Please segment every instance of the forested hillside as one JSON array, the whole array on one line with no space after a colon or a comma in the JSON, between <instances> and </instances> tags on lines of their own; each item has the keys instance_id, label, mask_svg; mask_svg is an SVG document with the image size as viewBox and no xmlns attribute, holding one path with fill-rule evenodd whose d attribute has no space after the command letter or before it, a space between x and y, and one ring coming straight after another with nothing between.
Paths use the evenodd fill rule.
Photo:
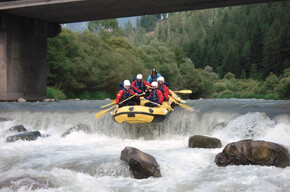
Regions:
<instances>
[{"instance_id":1,"label":"forested hillside","mask_svg":"<svg viewBox=\"0 0 290 192\"><path fill-rule=\"evenodd\" d=\"M224 97L282 99L290 99L290 2L284 2L193 11L145 16L138 17L135 28L129 21L124 28L119 28L117 20L91 21L88 25L89 30L81 33L75 33L65 29L57 37L48 40L48 76L49 96L54 97L58 94L63 98L79 97L83 99L93 99L109 97L113 97L119 88L119 84L125 79L131 79L141 72L146 79L152 68L157 68L174 90L181 89L190 89L194 92L189 98L210 97Z\"/></svg>"}]
</instances>

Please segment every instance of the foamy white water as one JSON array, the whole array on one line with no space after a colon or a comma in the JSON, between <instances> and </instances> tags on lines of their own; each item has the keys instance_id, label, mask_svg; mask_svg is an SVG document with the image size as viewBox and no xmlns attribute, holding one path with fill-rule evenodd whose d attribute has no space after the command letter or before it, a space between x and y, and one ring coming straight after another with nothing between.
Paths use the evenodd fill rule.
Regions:
<instances>
[{"instance_id":1,"label":"foamy white water","mask_svg":"<svg viewBox=\"0 0 290 192\"><path fill-rule=\"evenodd\" d=\"M55 103L29 103L25 104L11 103L0 103L0 110L0 165L0 191L125 191L159 191L246 191L290 191L290 167L284 168L256 166L237 166L217 167L214 162L214 158L224 148L216 149L196 149L188 148L188 137L197 134L217 137L222 140L223 147L230 142L248 138L275 142L290 149L290 101L236 100L208 100L206 101L189 101L188 104L197 108L199 112L189 112L176 108L163 123L146 125L120 125L113 122L109 114L98 120L94 119L95 109L106 102L98 101L76 102L70 101ZM162 177L138 180L131 177L127 164L120 160L120 153L127 146L135 147L154 156L160 165ZM35 141L19 141L12 143L5 143L6 137L5 130L20 123L30 130L38 130L43 134L50 134L48 138L41 138ZM81 132L74 132L62 139L61 134L71 127L81 123L86 124L95 131L92 135Z\"/></svg>"}]
</instances>

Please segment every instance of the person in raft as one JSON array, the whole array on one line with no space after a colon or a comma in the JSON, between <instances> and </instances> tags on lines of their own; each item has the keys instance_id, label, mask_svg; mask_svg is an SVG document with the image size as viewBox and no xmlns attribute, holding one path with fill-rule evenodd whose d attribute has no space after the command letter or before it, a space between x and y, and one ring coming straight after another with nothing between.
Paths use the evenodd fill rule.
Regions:
<instances>
[{"instance_id":1,"label":"person in raft","mask_svg":"<svg viewBox=\"0 0 290 192\"><path fill-rule=\"evenodd\" d=\"M125 80L123 84L124 84L124 88L117 93L116 102L116 107L117 109L121 107L129 105L133 105L137 104L140 105L140 98L138 98L138 93L135 93L131 88L131 84L129 80ZM136 96L120 104L119 103L124 100L134 95L135 95L137 95Z\"/></svg>"},{"instance_id":2,"label":"person in raft","mask_svg":"<svg viewBox=\"0 0 290 192\"><path fill-rule=\"evenodd\" d=\"M169 99L169 95L171 95L171 94L168 87L164 84L164 77L160 77L157 79L158 85L159 90L163 93L164 99L164 100L168 101Z\"/></svg>"},{"instance_id":3,"label":"person in raft","mask_svg":"<svg viewBox=\"0 0 290 192\"><path fill-rule=\"evenodd\" d=\"M138 74L136 78L132 83L132 86L133 90L139 94L143 94L141 93L145 94L146 89L149 89L150 85L149 83L144 80L143 81L143 77L142 74Z\"/></svg>"},{"instance_id":4,"label":"person in raft","mask_svg":"<svg viewBox=\"0 0 290 192\"><path fill-rule=\"evenodd\" d=\"M157 70L156 69L152 69L152 71L151 75L148 76L147 81L148 83L152 83L153 81L157 81L157 78L162 76L160 75L162 74L157 73Z\"/></svg>"},{"instance_id":5,"label":"person in raft","mask_svg":"<svg viewBox=\"0 0 290 192\"><path fill-rule=\"evenodd\" d=\"M145 106L154 107L158 106L158 104L162 104L163 100L163 96L162 92L158 89L158 84L155 80L153 83L152 81L151 87L152 85L152 90L150 90L150 94L149 97L147 97L148 100L154 102L154 103L149 102L145 103ZM157 104L154 104L155 103Z\"/></svg>"}]
</instances>

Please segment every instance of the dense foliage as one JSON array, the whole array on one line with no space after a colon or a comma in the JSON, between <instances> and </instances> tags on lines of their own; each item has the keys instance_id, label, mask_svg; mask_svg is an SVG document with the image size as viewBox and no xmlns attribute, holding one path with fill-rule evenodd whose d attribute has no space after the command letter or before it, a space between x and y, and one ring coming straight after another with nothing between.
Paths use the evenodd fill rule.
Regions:
<instances>
[{"instance_id":1,"label":"dense foliage","mask_svg":"<svg viewBox=\"0 0 290 192\"><path fill-rule=\"evenodd\" d=\"M211 65L214 71L218 72L220 79L228 72L232 72L238 78L247 78L252 77L256 79L263 80L272 72L278 76L282 74L284 69L290 67L290 2L280 2L278 3L273 3L243 6L184 12L169 14L169 18L159 23L152 34L155 38L171 47L179 47L183 49L188 57L190 58L197 68L204 68Z\"/></svg>"},{"instance_id":2,"label":"dense foliage","mask_svg":"<svg viewBox=\"0 0 290 192\"><path fill-rule=\"evenodd\" d=\"M190 89L194 92L189 98L210 97L224 97L282 99L290 99L290 93L290 6L289 2L263 4L184 12L168 14L145 16L138 18L136 28L129 21L123 29L119 27L116 19L89 22L88 30L80 33L74 33L67 29L63 29L61 34L54 38L48 40L48 86L64 93L69 98L79 97L83 99L103 99L107 97L114 97L119 88L119 84L125 79L133 79L137 73L142 73L146 80L152 68L157 68L173 90L184 89Z\"/></svg>"}]
</instances>

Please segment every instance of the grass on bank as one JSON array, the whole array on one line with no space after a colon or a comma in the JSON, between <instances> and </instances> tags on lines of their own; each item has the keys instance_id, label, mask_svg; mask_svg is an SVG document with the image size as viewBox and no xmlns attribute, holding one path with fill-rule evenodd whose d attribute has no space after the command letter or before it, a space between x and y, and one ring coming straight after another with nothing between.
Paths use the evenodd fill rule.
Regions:
<instances>
[{"instance_id":1,"label":"grass on bank","mask_svg":"<svg viewBox=\"0 0 290 192\"><path fill-rule=\"evenodd\" d=\"M47 87L47 97L49 98L53 98L57 100L63 100L67 99L66 95L60 90L56 88L52 87Z\"/></svg>"}]
</instances>

